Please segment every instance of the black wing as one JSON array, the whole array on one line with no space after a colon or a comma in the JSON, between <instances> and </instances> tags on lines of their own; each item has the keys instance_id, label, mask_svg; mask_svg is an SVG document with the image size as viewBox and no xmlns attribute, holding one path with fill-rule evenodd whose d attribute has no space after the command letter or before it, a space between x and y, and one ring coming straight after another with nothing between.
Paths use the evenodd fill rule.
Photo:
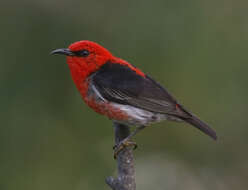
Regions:
<instances>
[{"instance_id":1,"label":"black wing","mask_svg":"<svg viewBox=\"0 0 248 190\"><path fill-rule=\"evenodd\" d=\"M126 105L130 105L139 108L153 112L158 113L166 114L177 117L194 126L211 137L216 140L217 138L215 131L213 130L205 123L185 109L182 105L178 104L176 100L160 85L148 76L143 77L137 74L127 66L119 64L115 64L108 62L99 69L96 73L92 75L92 80L93 84L104 98L107 100Z\"/></svg>"},{"instance_id":2,"label":"black wing","mask_svg":"<svg viewBox=\"0 0 248 190\"><path fill-rule=\"evenodd\" d=\"M98 72L93 75L92 78L93 83L102 96L107 100L122 104L129 105L144 109L152 112L169 114L181 117L188 117L191 115L177 108L177 103L175 99L160 85L148 76L143 77L137 74L127 66L119 64L115 64L108 62L100 68Z\"/></svg>"}]
</instances>

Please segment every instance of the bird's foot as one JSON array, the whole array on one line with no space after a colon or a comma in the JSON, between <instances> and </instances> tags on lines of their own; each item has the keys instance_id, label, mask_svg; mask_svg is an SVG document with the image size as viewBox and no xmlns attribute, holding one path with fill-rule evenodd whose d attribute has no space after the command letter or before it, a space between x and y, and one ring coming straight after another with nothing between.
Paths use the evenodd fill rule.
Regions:
<instances>
[{"instance_id":1,"label":"bird's foot","mask_svg":"<svg viewBox=\"0 0 248 190\"><path fill-rule=\"evenodd\" d=\"M118 154L126 147L131 146L133 146L133 150L134 150L138 147L137 144L129 139L125 139L123 140L117 145L116 145L113 147L114 151L114 159L116 159Z\"/></svg>"}]
</instances>

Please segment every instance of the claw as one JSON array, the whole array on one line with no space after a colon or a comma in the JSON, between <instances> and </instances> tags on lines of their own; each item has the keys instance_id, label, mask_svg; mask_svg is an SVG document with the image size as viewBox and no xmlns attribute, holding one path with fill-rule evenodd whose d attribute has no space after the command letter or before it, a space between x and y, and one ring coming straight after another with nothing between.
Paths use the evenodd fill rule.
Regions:
<instances>
[{"instance_id":1,"label":"claw","mask_svg":"<svg viewBox=\"0 0 248 190\"><path fill-rule=\"evenodd\" d=\"M114 151L114 159L116 159L118 155L125 147L131 146L135 147L133 149L135 150L137 148L137 144L134 142L127 139L125 139L122 141L117 145L116 145L113 147Z\"/></svg>"}]
</instances>

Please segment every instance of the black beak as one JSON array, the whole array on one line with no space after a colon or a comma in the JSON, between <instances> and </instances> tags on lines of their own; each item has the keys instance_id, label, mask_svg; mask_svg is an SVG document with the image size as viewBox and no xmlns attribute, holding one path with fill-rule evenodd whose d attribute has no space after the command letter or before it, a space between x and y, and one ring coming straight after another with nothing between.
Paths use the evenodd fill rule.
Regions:
<instances>
[{"instance_id":1,"label":"black beak","mask_svg":"<svg viewBox=\"0 0 248 190\"><path fill-rule=\"evenodd\" d=\"M50 54L60 54L70 56L74 56L75 54L70 50L66 48L60 48L62 49L57 49L52 51Z\"/></svg>"}]
</instances>

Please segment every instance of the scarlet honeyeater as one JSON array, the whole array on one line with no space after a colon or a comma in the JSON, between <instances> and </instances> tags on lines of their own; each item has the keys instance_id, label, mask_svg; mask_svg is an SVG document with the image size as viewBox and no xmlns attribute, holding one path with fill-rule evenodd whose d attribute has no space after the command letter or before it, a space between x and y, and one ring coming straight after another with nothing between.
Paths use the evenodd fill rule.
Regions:
<instances>
[{"instance_id":1,"label":"scarlet honeyeater","mask_svg":"<svg viewBox=\"0 0 248 190\"><path fill-rule=\"evenodd\" d=\"M71 44L68 48L58 49L51 52L53 54L62 54L67 56L67 63L69 66L73 80L83 99L88 106L98 113L106 116L112 120L121 123L137 126L136 131L129 136L123 143L124 144L139 130L152 123L164 120L183 121L192 125L200 130L214 139L217 139L216 133L209 126L187 110L164 88L150 77L137 68L132 65L128 62L114 56L107 50L98 44L93 42L84 40Z\"/></svg>"}]
</instances>

